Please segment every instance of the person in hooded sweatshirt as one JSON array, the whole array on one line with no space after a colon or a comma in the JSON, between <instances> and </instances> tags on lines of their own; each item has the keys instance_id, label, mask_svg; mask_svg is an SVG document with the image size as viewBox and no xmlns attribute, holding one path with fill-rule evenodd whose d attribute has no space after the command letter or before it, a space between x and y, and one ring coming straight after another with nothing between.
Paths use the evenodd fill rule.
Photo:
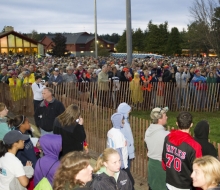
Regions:
<instances>
[{"instance_id":1,"label":"person in hooded sweatshirt","mask_svg":"<svg viewBox=\"0 0 220 190\"><path fill-rule=\"evenodd\" d=\"M127 143L126 139L121 131L121 130L124 126L125 120L124 122L124 117L123 115L119 113L116 113L111 116L111 119L113 126L108 132L107 135L107 148L112 148L116 150L119 153L121 162L121 169L122 169L127 172L128 175L133 185L134 185L134 180L128 168L128 154Z\"/></svg>"},{"instance_id":2,"label":"person in hooded sweatshirt","mask_svg":"<svg viewBox=\"0 0 220 190\"><path fill-rule=\"evenodd\" d=\"M147 155L149 159L148 162L148 179L149 189L152 190L167 190L165 182L166 174L161 165L162 165L162 155L164 139L169 133L169 132L165 130L164 126L165 126L167 122L167 118L166 113L168 110L168 108L157 108L159 107L152 109L150 116L152 120L152 122L145 132L145 140L147 147L148 151Z\"/></svg>"},{"instance_id":3,"label":"person in hooded sweatshirt","mask_svg":"<svg viewBox=\"0 0 220 190\"><path fill-rule=\"evenodd\" d=\"M169 135L165 137L162 156L162 165L166 173L166 185L169 190L192 190L192 180L190 176L193 170L193 161L197 158L202 157L202 149L199 143L197 143L189 133L193 123L192 115L188 112L181 112L177 117L177 122L178 130L172 130Z\"/></svg>"},{"instance_id":4,"label":"person in hooded sweatshirt","mask_svg":"<svg viewBox=\"0 0 220 190\"><path fill-rule=\"evenodd\" d=\"M126 103L124 102L120 104L117 109L117 112L123 115L124 117L124 124L122 128L121 127L121 131L125 138L127 143L128 157L128 169L130 169L131 164L131 160L135 158L134 147L134 140L132 132L129 121L129 114L131 111L131 107Z\"/></svg>"},{"instance_id":5,"label":"person in hooded sweatshirt","mask_svg":"<svg viewBox=\"0 0 220 190\"><path fill-rule=\"evenodd\" d=\"M38 160L35 167L34 176L34 184L35 186L40 182L43 177L46 177L52 186L55 173L60 164L59 157L60 152L62 148L62 139L61 135L50 134L46 134L39 139L40 146L42 149L44 156Z\"/></svg>"},{"instance_id":6,"label":"person in hooded sweatshirt","mask_svg":"<svg viewBox=\"0 0 220 190\"><path fill-rule=\"evenodd\" d=\"M202 149L202 154L203 156L208 155L210 155L214 157L217 157L217 151L214 146L213 144L209 143L208 138L210 128L209 125L208 121L204 120L200 121L199 121L194 129L194 139L201 145Z\"/></svg>"}]
</instances>

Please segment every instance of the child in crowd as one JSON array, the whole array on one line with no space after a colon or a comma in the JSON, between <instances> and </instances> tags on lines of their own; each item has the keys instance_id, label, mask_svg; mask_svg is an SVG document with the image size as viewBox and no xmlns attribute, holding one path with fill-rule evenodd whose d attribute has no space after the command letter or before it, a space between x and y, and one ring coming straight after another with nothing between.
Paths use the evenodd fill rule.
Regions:
<instances>
[{"instance_id":1,"label":"child in crowd","mask_svg":"<svg viewBox=\"0 0 220 190\"><path fill-rule=\"evenodd\" d=\"M126 172L120 169L121 167L121 160L120 156L117 151L111 148L108 148L104 150L104 151L99 157L96 164L94 171L96 173L91 185L91 190L96 190L96 189L100 190L104 190L108 189L115 190L119 189L122 190L131 190L133 189L132 184L129 177Z\"/></svg>"}]
</instances>

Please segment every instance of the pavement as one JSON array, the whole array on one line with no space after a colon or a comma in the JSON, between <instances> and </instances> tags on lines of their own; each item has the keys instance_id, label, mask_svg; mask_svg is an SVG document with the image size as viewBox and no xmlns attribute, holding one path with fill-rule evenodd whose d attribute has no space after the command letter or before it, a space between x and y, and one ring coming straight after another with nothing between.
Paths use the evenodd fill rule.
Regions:
<instances>
[{"instance_id":1,"label":"pavement","mask_svg":"<svg viewBox=\"0 0 220 190\"><path fill-rule=\"evenodd\" d=\"M135 190L148 190L148 186L147 181L146 179L140 178L134 175L133 175L135 182ZM31 125L33 132L34 137L38 137L38 138L40 137L40 133L38 128L35 126L35 122L33 117L28 117L28 119ZM98 156L97 153L96 153L91 150L89 150L89 153L91 157L90 163L93 168L95 167L96 161ZM15 115L11 112L9 112L8 115L9 118L13 118Z\"/></svg>"}]
</instances>

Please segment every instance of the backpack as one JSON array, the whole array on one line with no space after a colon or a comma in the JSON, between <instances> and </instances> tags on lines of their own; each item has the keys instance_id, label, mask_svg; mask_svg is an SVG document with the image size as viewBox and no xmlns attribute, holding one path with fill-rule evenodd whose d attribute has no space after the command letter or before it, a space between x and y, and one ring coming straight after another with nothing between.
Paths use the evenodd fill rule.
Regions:
<instances>
[{"instance_id":1,"label":"backpack","mask_svg":"<svg viewBox=\"0 0 220 190\"><path fill-rule=\"evenodd\" d=\"M53 166L57 161L55 161L51 166L48 171L46 175L46 176L45 176L39 181L37 185L34 189L35 190L53 190L53 189L50 183L47 178L47 176L50 171ZM42 174L43 176L43 174L40 164L40 159L39 162L39 166Z\"/></svg>"}]
</instances>

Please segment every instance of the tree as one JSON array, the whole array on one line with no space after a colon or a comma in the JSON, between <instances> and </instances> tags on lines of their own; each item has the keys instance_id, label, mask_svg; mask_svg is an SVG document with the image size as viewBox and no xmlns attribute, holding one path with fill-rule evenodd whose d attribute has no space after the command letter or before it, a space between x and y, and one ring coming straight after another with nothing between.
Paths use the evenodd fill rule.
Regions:
<instances>
[{"instance_id":1,"label":"tree","mask_svg":"<svg viewBox=\"0 0 220 190\"><path fill-rule=\"evenodd\" d=\"M190 8L190 12L192 17L194 20L194 22L200 23L204 28L203 27L202 32L208 43L207 45L211 47L219 57L220 55L220 40L219 31L220 33L219 27L217 27L219 23L220 17L218 6L220 2L219 0L194 0L193 4Z\"/></svg>"},{"instance_id":2,"label":"tree","mask_svg":"<svg viewBox=\"0 0 220 190\"><path fill-rule=\"evenodd\" d=\"M166 21L164 24L160 24L159 26L152 23L152 21L151 20L148 24L147 34L147 38L146 42L147 42L145 50L148 52L163 54L166 52L166 46L168 38L168 24Z\"/></svg>"},{"instance_id":3,"label":"tree","mask_svg":"<svg viewBox=\"0 0 220 190\"><path fill-rule=\"evenodd\" d=\"M144 50L144 40L145 36L143 32L139 27L133 34L132 40L133 50L137 52L137 53L145 51Z\"/></svg>"},{"instance_id":4,"label":"tree","mask_svg":"<svg viewBox=\"0 0 220 190\"><path fill-rule=\"evenodd\" d=\"M127 51L126 38L126 31L125 29L121 37L120 38L120 39L117 45L116 46L117 52L124 53L128 52Z\"/></svg>"},{"instance_id":5,"label":"tree","mask_svg":"<svg viewBox=\"0 0 220 190\"><path fill-rule=\"evenodd\" d=\"M208 53L210 46L208 40L207 42L207 38L204 37L204 32L208 30L208 27L202 22L194 22L189 25L188 26L188 33L187 35L190 52L191 56L192 55L196 53L198 57L198 55L202 52L204 52Z\"/></svg>"},{"instance_id":6,"label":"tree","mask_svg":"<svg viewBox=\"0 0 220 190\"><path fill-rule=\"evenodd\" d=\"M120 38L120 35L115 33L111 34L113 35L105 34L106 35L102 34L104 35L99 35L99 37L108 41L112 42L116 43L115 44L119 42Z\"/></svg>"},{"instance_id":7,"label":"tree","mask_svg":"<svg viewBox=\"0 0 220 190\"><path fill-rule=\"evenodd\" d=\"M35 30L31 30L33 31L29 34L27 34L28 37L36 41L37 41L41 40L39 38L38 32Z\"/></svg>"},{"instance_id":8,"label":"tree","mask_svg":"<svg viewBox=\"0 0 220 190\"><path fill-rule=\"evenodd\" d=\"M65 55L66 51L67 53L66 46L66 37L65 37L60 33L56 33L54 38L52 38L53 41L55 45L52 45L53 53L53 55L60 57Z\"/></svg>"},{"instance_id":9,"label":"tree","mask_svg":"<svg viewBox=\"0 0 220 190\"><path fill-rule=\"evenodd\" d=\"M181 48L180 43L181 45L181 41L180 34L178 28L174 27L171 30L171 34L170 32L167 44L167 54L169 55L173 55L177 54L180 55L182 51Z\"/></svg>"}]
</instances>

